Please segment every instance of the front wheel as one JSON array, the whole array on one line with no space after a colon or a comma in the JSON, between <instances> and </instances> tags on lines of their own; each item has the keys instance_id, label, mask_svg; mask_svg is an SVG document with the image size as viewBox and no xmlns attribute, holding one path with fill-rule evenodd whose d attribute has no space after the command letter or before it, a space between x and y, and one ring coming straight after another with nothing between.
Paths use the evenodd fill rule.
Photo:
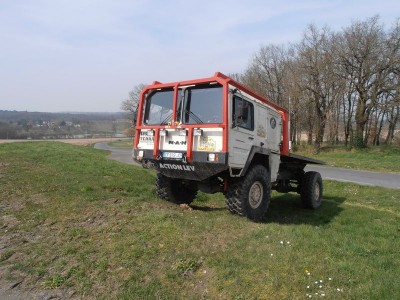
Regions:
<instances>
[{"instance_id":1,"label":"front wheel","mask_svg":"<svg viewBox=\"0 0 400 300\"><path fill-rule=\"evenodd\" d=\"M269 206L271 189L270 178L269 172L264 166L256 165L246 174L244 178L236 179L230 182L226 196L226 203L229 211L238 215L245 216L251 220L258 222L264 220Z\"/></svg>"},{"instance_id":2,"label":"front wheel","mask_svg":"<svg viewBox=\"0 0 400 300\"><path fill-rule=\"evenodd\" d=\"M300 190L301 200L303 208L315 209L319 208L322 203L323 190L322 179L320 173L311 171L304 174L301 181Z\"/></svg>"},{"instance_id":3,"label":"front wheel","mask_svg":"<svg viewBox=\"0 0 400 300\"><path fill-rule=\"evenodd\" d=\"M178 204L188 204L192 203L197 194L197 186L195 183L178 179L170 178L158 173L156 179L156 192L158 196L162 199Z\"/></svg>"}]
</instances>

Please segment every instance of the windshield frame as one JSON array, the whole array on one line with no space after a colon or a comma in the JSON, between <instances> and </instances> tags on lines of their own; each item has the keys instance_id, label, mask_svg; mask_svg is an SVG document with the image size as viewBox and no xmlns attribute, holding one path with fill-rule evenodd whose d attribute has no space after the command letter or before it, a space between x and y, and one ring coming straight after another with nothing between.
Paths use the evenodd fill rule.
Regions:
<instances>
[{"instance_id":1,"label":"windshield frame","mask_svg":"<svg viewBox=\"0 0 400 300\"><path fill-rule=\"evenodd\" d=\"M173 87L172 86L152 90L147 94L144 102L142 124L145 126L161 126L173 124L188 125L215 124L222 124L224 120L223 111L224 94L223 85L217 82L204 83L186 86L181 86L177 85ZM160 110L161 114L158 119L156 113L152 118L152 111ZM161 93L166 93L170 102L166 102ZM157 94L162 97L154 101ZM163 109L170 110L163 114ZM162 107L160 104L164 104Z\"/></svg>"},{"instance_id":2,"label":"windshield frame","mask_svg":"<svg viewBox=\"0 0 400 300\"><path fill-rule=\"evenodd\" d=\"M147 126L151 126L166 125L174 116L174 98L175 92L173 88L170 87L168 88L153 90L148 94L147 93L144 108L143 121L142 119L143 124ZM162 104L156 102L153 107L153 96L158 95L162 96L163 93L171 93L172 95L170 105L166 106L162 106L157 104ZM160 122L156 122L150 119L152 114L152 109L161 109L161 111L164 109L170 109L170 111L166 113L160 115ZM160 100L164 102L169 99L165 99L160 98Z\"/></svg>"},{"instance_id":3,"label":"windshield frame","mask_svg":"<svg viewBox=\"0 0 400 300\"><path fill-rule=\"evenodd\" d=\"M213 124L221 124L223 121L223 86L217 83L209 84L201 84L192 86L184 87L180 95L179 106L180 109L179 122L184 125Z\"/></svg>"}]
</instances>

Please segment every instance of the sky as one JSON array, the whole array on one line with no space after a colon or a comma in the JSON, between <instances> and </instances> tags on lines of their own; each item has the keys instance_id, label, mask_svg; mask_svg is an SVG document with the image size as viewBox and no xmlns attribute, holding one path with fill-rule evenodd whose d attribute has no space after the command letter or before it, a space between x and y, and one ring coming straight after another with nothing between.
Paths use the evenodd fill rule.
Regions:
<instances>
[{"instance_id":1,"label":"sky","mask_svg":"<svg viewBox=\"0 0 400 300\"><path fill-rule=\"evenodd\" d=\"M0 110L55 112L118 112L122 102L136 85L155 81L170 82L210 77L217 71L227 74L244 72L253 55L263 46L271 44L282 45L298 42L309 23L320 27L327 26L334 30L340 30L351 25L355 21L363 21L378 14L386 28L390 27L400 15L400 0L282 0L278 1L264 0L229 1L155 0L0 0Z\"/></svg>"}]
</instances>

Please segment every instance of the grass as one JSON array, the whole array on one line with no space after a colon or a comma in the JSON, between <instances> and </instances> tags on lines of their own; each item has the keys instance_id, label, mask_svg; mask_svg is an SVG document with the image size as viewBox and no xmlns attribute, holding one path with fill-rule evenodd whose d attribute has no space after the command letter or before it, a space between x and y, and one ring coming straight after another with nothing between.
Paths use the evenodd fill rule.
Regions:
<instances>
[{"instance_id":1,"label":"grass","mask_svg":"<svg viewBox=\"0 0 400 300\"><path fill-rule=\"evenodd\" d=\"M343 146L326 146L322 148L319 154L314 154L312 147L303 145L297 147L295 153L325 161L330 166L374 171L393 172L400 172L400 147L391 146L385 147L369 147L364 149L346 148Z\"/></svg>"},{"instance_id":2,"label":"grass","mask_svg":"<svg viewBox=\"0 0 400 300\"><path fill-rule=\"evenodd\" d=\"M0 258L0 277L13 282L23 280L22 287L33 289L73 289L77 296L89 296L100 299L302 299L309 297L331 299L400 299L398 276L400 269L399 252L400 196L396 190L325 181L324 205L317 211L301 210L298 194L273 194L267 222L258 224L230 214L225 208L222 194L208 195L200 193L189 210L157 199L153 185L155 176L153 171L108 160L105 152L91 148L51 142L0 144Z\"/></svg>"}]
</instances>

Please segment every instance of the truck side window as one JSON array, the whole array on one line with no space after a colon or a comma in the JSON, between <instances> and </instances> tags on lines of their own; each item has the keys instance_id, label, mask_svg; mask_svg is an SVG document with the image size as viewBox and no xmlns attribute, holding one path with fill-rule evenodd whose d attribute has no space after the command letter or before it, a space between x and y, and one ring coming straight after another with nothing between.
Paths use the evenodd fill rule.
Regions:
<instances>
[{"instance_id":1,"label":"truck side window","mask_svg":"<svg viewBox=\"0 0 400 300\"><path fill-rule=\"evenodd\" d=\"M241 98L237 96L234 96L233 103L233 114L232 118L236 126L247 129L253 131L254 129L254 107L252 103Z\"/></svg>"}]
</instances>

